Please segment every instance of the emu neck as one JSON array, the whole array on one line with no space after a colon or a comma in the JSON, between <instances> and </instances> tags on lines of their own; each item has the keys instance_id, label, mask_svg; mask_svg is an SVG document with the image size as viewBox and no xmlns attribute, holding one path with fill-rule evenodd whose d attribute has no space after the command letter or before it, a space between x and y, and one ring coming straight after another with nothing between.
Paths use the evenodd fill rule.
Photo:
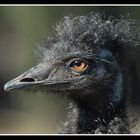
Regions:
<instances>
[{"instance_id":1,"label":"emu neck","mask_svg":"<svg viewBox=\"0 0 140 140\"><path fill-rule=\"evenodd\" d=\"M126 120L124 118L126 117L124 104L121 101L122 96L124 91L123 88L123 82L122 78L123 78L121 74L118 74L116 79L115 80L113 88L110 90L112 91L111 98L106 98L99 96L99 99L95 99L93 95L92 97L93 94L88 94L91 96L87 96L81 100L75 99L73 103L71 103L70 108L70 110L68 114L68 120L64 125L64 131L66 131L62 133L86 134L105 133L114 133L119 134L117 133L122 133L122 128L124 133L129 133L128 130L125 129ZM99 93L97 94L99 95L103 95L103 94ZM106 92L110 92L111 91L106 91ZM106 94L105 92L103 93Z\"/></svg>"},{"instance_id":2,"label":"emu neck","mask_svg":"<svg viewBox=\"0 0 140 140\"><path fill-rule=\"evenodd\" d=\"M78 106L74 103L71 103L69 110L68 117L67 115L67 120L64 124L64 127L62 131L61 131L62 133L71 134L119 134L123 133L125 134L129 134L129 132L128 127L129 129L128 121L126 118L125 109L124 111L124 106L116 109L111 108L111 106L109 106L110 108L105 109L107 110L102 110L102 112L101 112L97 110L82 108Z\"/></svg>"}]
</instances>

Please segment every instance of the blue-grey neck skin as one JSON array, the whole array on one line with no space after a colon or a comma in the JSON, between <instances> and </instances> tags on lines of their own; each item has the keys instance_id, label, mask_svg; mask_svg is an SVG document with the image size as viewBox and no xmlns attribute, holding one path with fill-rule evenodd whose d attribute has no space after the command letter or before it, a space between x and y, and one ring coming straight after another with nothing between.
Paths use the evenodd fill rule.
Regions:
<instances>
[{"instance_id":1,"label":"blue-grey neck skin","mask_svg":"<svg viewBox=\"0 0 140 140\"><path fill-rule=\"evenodd\" d=\"M120 100L121 100L123 92L123 80L122 73L119 73L117 77L116 78L116 82L114 86L113 90L112 103L115 105L117 105Z\"/></svg>"},{"instance_id":2,"label":"blue-grey neck skin","mask_svg":"<svg viewBox=\"0 0 140 140\"><path fill-rule=\"evenodd\" d=\"M74 109L77 110L76 116L74 113L71 113L72 118L70 118L78 121L74 121L76 126L75 131L70 129L70 133L74 131L74 133L84 133L88 134L92 133L94 134L101 133L118 134L123 133L127 134L130 133L129 129L129 125L127 116L125 103L127 102L128 98L127 87L129 87L129 81L126 81L125 77L128 77L128 70L124 71L122 67L118 63L118 61L115 56L112 55L110 51L109 51L105 49L97 56L101 59L110 60L115 65L113 66L116 72L114 73L114 77L110 83L109 84L110 86L105 87L100 86L104 89L97 89L97 93L98 94L94 93L98 99L93 99L96 97L91 95L94 95L92 94L88 94L92 96L84 98L84 103L79 101L78 105L77 103L77 99L75 100L76 104L76 107L74 104ZM105 65L97 68L97 73L102 77L106 76L108 71L111 72L111 70ZM86 92L93 92L91 91L83 91ZM103 96L102 97L97 95L99 94ZM97 105L100 108L96 108ZM85 103L87 102L88 104Z\"/></svg>"}]
</instances>

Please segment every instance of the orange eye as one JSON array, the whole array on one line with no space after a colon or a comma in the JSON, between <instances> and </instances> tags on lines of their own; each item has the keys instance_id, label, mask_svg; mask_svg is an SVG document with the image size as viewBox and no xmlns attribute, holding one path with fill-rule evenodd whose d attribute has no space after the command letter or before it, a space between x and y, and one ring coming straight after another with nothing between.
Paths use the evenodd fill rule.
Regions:
<instances>
[{"instance_id":1,"label":"orange eye","mask_svg":"<svg viewBox=\"0 0 140 140\"><path fill-rule=\"evenodd\" d=\"M71 68L72 69L78 71L80 71L84 69L87 65L86 63L80 60L76 60L72 62L70 66Z\"/></svg>"}]
</instances>

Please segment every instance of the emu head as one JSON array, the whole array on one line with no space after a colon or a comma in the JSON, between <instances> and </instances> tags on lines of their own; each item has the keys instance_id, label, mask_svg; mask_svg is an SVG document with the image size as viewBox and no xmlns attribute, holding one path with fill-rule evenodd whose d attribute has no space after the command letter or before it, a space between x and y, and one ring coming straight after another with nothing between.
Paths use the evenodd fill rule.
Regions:
<instances>
[{"instance_id":1,"label":"emu head","mask_svg":"<svg viewBox=\"0 0 140 140\"><path fill-rule=\"evenodd\" d=\"M92 13L86 16L81 16L73 18L65 17L60 21L59 25L56 26L54 34L53 34L44 41L42 47L38 48L36 51L39 61L38 65L33 67L18 77L12 80L5 85L5 90L8 91L24 89L41 89L47 91L56 92L70 96L78 102L85 102L85 104L88 104L89 100L92 100L92 104L96 107L105 106L111 102L114 104L119 104L123 96L124 84L124 77L123 72L124 68L127 69L127 56L129 59L131 50L138 45L138 27L136 21L129 19L122 18L118 19L110 18L106 19L99 14L94 14Z\"/></svg>"}]
</instances>

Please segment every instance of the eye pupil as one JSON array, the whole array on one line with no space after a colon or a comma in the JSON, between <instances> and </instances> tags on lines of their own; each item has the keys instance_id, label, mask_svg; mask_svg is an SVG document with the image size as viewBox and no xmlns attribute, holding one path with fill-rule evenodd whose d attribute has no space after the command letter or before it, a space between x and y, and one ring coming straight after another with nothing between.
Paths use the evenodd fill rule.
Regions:
<instances>
[{"instance_id":1,"label":"eye pupil","mask_svg":"<svg viewBox=\"0 0 140 140\"><path fill-rule=\"evenodd\" d=\"M74 60L74 65L76 66L80 66L82 62L80 60L76 60L75 62Z\"/></svg>"}]
</instances>

